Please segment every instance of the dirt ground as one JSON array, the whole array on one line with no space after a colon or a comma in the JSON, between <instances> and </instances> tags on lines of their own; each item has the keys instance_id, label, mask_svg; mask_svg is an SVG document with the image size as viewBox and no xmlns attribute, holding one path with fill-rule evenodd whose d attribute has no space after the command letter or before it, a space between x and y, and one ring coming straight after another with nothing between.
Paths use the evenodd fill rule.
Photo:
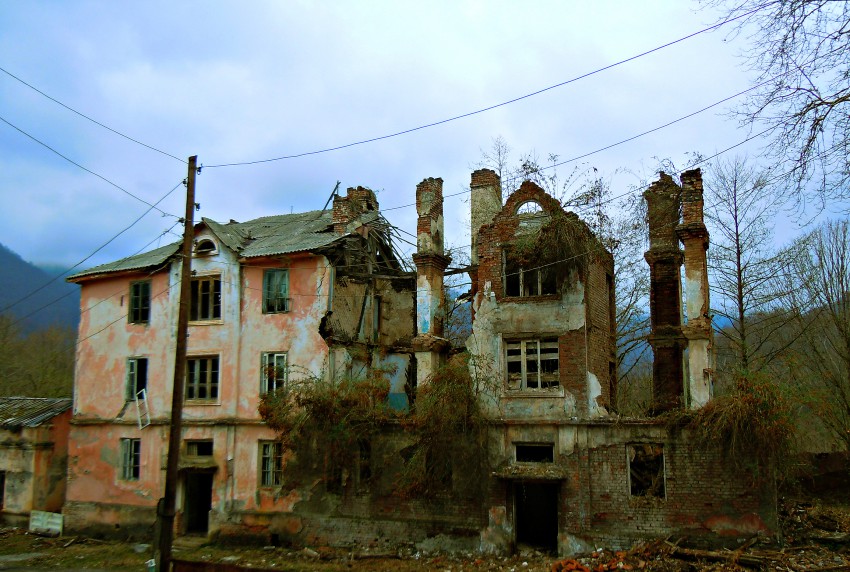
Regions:
<instances>
[{"instance_id":1,"label":"dirt ground","mask_svg":"<svg viewBox=\"0 0 850 572\"><path fill-rule=\"evenodd\" d=\"M175 545L174 557L187 560L231 564L249 568L290 571L344 572L379 571L420 572L429 571L452 572L498 571L502 572L640 570L667 572L706 570L765 570L807 572L825 572L850 571L850 497L834 500L788 500L782 502L780 513L785 544L781 546L771 545L757 539L750 539L735 551L700 551L686 548L687 539L660 539L635 546L631 550L615 552L605 550L573 559L561 559L530 549L521 548L518 554L508 557L486 557L475 554L458 555L407 553L380 554L357 550L344 550L321 547L290 549L273 547L257 548L228 548L182 540ZM0 528L0 570L146 570L145 562L152 557L151 545L73 537L48 538L33 535L16 528Z\"/></svg>"}]
</instances>

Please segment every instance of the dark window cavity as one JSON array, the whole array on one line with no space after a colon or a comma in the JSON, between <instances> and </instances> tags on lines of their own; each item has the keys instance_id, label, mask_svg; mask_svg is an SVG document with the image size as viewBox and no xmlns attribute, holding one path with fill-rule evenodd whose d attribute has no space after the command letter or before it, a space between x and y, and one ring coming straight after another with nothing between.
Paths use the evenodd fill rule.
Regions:
<instances>
[{"instance_id":1,"label":"dark window cavity","mask_svg":"<svg viewBox=\"0 0 850 572\"><path fill-rule=\"evenodd\" d=\"M550 463L554 462L554 444L515 444L516 462L546 463Z\"/></svg>"},{"instance_id":2,"label":"dark window cavity","mask_svg":"<svg viewBox=\"0 0 850 572\"><path fill-rule=\"evenodd\" d=\"M127 360L126 400L143 399L146 393L148 372L148 359L135 357ZM141 395L139 394L144 390L146 392Z\"/></svg>"},{"instance_id":3,"label":"dark window cavity","mask_svg":"<svg viewBox=\"0 0 850 572\"><path fill-rule=\"evenodd\" d=\"M664 498L666 494L665 485L664 457L663 446L659 444L649 444L641 443L627 445L629 471L630 491L632 496Z\"/></svg>"}]
</instances>

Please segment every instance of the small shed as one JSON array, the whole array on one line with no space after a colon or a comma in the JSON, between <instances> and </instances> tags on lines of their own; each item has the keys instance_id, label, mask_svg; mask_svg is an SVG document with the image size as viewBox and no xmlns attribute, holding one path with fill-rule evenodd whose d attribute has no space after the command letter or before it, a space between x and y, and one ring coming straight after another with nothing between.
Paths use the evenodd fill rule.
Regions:
<instances>
[{"instance_id":1,"label":"small shed","mask_svg":"<svg viewBox=\"0 0 850 572\"><path fill-rule=\"evenodd\" d=\"M0 523L19 525L25 524L32 510L60 512L64 503L68 453L68 439L71 415L72 399L65 398L0 397Z\"/></svg>"}]
</instances>

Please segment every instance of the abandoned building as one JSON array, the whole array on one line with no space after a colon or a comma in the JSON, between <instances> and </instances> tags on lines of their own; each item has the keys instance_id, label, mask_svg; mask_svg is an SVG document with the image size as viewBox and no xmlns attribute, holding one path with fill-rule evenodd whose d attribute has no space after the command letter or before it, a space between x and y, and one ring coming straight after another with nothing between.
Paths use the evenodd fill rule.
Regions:
<instances>
[{"instance_id":1,"label":"abandoned building","mask_svg":"<svg viewBox=\"0 0 850 572\"><path fill-rule=\"evenodd\" d=\"M0 523L18 526L27 524L31 511L59 512L63 505L65 494L68 437L71 414L71 399L61 398L0 397Z\"/></svg>"},{"instance_id":2,"label":"abandoned building","mask_svg":"<svg viewBox=\"0 0 850 572\"><path fill-rule=\"evenodd\" d=\"M415 445L404 418L435 383L452 353L445 338L444 275L451 260L444 250L442 179L426 179L417 186L416 271L405 271L392 249L390 230L371 191L358 187L334 199L333 209L222 224L205 219L196 226L176 533L200 533L221 539L255 537L271 543L388 546L506 553L522 542L566 555L599 546L624 547L641 538L682 534L707 541L776 531L774 491L731 469L721 451L692 447L685 432L674 432L653 419L621 420L612 408L617 388L614 259L586 225L535 184L527 181L503 203L500 179L487 168L471 174L471 267L472 332L466 344L465 374L486 421L483 462L470 471L459 448L449 466L436 471L430 458L422 465L439 483L424 494L398 494L398 481ZM164 481L180 262L177 244L84 271L69 279L82 285L82 308L70 442L65 527L80 532L150 537ZM699 170L683 173L681 187L665 174L646 193L650 225L651 311L655 410L703 406L711 397L712 345L705 257L709 237L702 221L702 185ZM350 452L351 464L329 469L326 455L313 440L310 459L295 459L257 412L263 394L287 390L295 381L355 378L373 369L389 376L388 402L400 416ZM686 324L682 319L681 265L685 264Z\"/></svg>"}]
</instances>

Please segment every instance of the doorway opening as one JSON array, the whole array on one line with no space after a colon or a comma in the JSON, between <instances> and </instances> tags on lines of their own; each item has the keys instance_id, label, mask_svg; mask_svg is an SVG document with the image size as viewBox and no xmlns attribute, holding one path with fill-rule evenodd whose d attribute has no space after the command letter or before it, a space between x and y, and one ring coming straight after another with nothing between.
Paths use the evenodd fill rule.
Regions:
<instances>
[{"instance_id":1,"label":"doorway opening","mask_svg":"<svg viewBox=\"0 0 850 572\"><path fill-rule=\"evenodd\" d=\"M558 507L559 483L517 482L514 487L516 534L517 543L552 552L557 552L558 524Z\"/></svg>"},{"instance_id":2,"label":"doorway opening","mask_svg":"<svg viewBox=\"0 0 850 572\"><path fill-rule=\"evenodd\" d=\"M207 534L209 527L209 512L212 506L212 489L214 472L208 472L192 471L185 474L185 503L184 507L185 521L185 530L187 534Z\"/></svg>"}]
</instances>

